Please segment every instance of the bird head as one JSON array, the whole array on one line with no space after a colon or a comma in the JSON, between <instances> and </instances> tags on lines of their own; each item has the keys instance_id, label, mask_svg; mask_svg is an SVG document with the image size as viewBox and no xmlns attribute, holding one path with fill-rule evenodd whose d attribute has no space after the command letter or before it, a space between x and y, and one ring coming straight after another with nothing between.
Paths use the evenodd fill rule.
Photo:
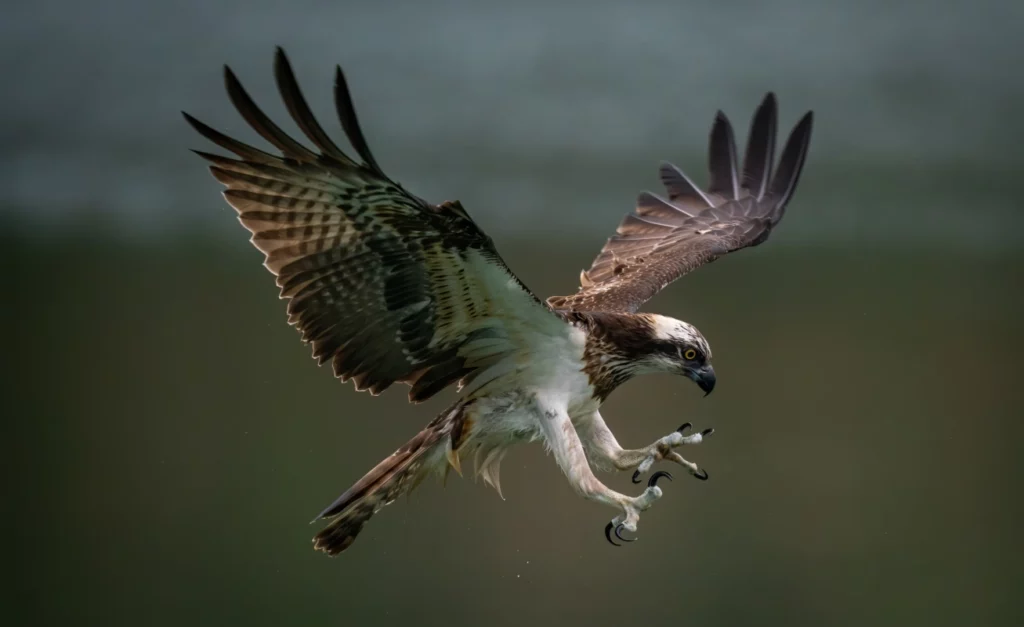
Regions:
<instances>
[{"instance_id":1,"label":"bird head","mask_svg":"<svg viewBox=\"0 0 1024 627\"><path fill-rule=\"evenodd\" d=\"M650 327L650 349L642 360L649 371L684 375L694 381L707 395L714 389L716 381L715 372L710 362L711 358L710 346L702 334L693 326L685 322L664 316L653 315L649 317Z\"/></svg>"}]
</instances>

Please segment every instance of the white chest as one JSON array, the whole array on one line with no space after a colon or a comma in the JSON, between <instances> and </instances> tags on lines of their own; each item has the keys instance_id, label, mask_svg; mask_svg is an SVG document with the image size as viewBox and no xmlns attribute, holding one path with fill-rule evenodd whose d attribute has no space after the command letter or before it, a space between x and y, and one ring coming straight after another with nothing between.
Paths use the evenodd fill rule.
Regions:
<instances>
[{"instance_id":1,"label":"white chest","mask_svg":"<svg viewBox=\"0 0 1024 627\"><path fill-rule=\"evenodd\" d=\"M530 440L540 437L540 425L544 412L553 409L566 412L574 423L591 416L600 404L594 397L588 375L582 370L586 336L581 330L566 326L562 334L547 337L543 345L534 347L526 361L518 363L515 373L479 390L474 406L474 412L480 437L486 440L508 438L515 441Z\"/></svg>"},{"instance_id":2,"label":"white chest","mask_svg":"<svg viewBox=\"0 0 1024 627\"><path fill-rule=\"evenodd\" d=\"M547 345L530 364L522 380L523 390L533 396L543 397L548 403L564 409L574 420L578 417L587 416L597 409L600 403L594 399L593 390L588 376L583 370L583 357L586 339L583 332L574 328L569 328L565 338L554 341Z\"/></svg>"}]
</instances>

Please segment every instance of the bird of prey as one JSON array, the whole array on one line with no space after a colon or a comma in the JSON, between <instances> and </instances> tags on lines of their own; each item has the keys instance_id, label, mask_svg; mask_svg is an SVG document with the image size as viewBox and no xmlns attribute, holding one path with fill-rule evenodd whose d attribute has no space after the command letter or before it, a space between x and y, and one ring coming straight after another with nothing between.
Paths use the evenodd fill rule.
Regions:
<instances>
[{"instance_id":1,"label":"bird of prey","mask_svg":"<svg viewBox=\"0 0 1024 627\"><path fill-rule=\"evenodd\" d=\"M634 539L640 515L663 495L657 481L669 473L657 471L637 497L614 491L599 480L594 470L634 471L633 483L661 459L679 464L701 480L709 475L675 449L699 443L712 431L688 432L689 423L642 448L624 450L604 421L599 408L616 387L640 373L673 373L687 377L709 394L717 383L709 343L691 323L637 310L670 282L728 253L762 243L779 222L799 180L813 128L811 111L795 125L774 168L777 118L776 96L767 94L754 115L741 165L730 121L719 111L710 132L708 188L703 190L675 166L664 162L659 169L666 195L644 192L581 278L577 293L541 300L506 266L491 240L458 201L433 203L415 195L385 174L364 139L341 67L335 70L334 99L341 126L358 159L339 148L313 116L283 50L277 49L274 67L276 83L289 114L314 149L290 137L258 108L228 66L224 69L227 95L246 122L282 154L272 154L233 139L186 114L187 122L206 139L234 154L234 159L199 151L258 249L287 303L288 321L297 328L319 365L330 363L336 377L376 396L398 381L409 385L409 401L420 402L453 385L462 393L454 403L335 500L316 518L330 521L314 538L314 547L333 556L349 548L368 519L431 474L445 475L472 456L478 475L500 493L499 466L510 446L541 439L578 494L616 510L604 529L607 541Z\"/></svg>"}]
</instances>

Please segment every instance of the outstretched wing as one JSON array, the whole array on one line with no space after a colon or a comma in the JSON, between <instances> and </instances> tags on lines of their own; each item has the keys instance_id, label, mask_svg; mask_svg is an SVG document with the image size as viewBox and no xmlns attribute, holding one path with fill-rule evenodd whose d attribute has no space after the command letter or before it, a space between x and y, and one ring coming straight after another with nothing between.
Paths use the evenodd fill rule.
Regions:
<instances>
[{"instance_id":1,"label":"outstretched wing","mask_svg":"<svg viewBox=\"0 0 1024 627\"><path fill-rule=\"evenodd\" d=\"M703 191L675 166L664 162L659 173L668 193L668 199L646 192L640 194L634 212L626 216L588 270L581 272L579 292L570 296L553 296L546 301L556 309L633 312L675 279L727 253L763 242L781 218L797 184L807 152L812 126L812 112L805 114L791 133L774 174L772 164L775 148L777 116L776 98L770 92L764 99L752 121L742 172L738 170L737 153L731 124L722 112L718 112L710 136L709 156L710 184L707 192Z\"/></svg>"},{"instance_id":2,"label":"outstretched wing","mask_svg":"<svg viewBox=\"0 0 1024 627\"><path fill-rule=\"evenodd\" d=\"M280 157L243 144L184 114L188 121L201 135L238 156L237 160L201 152L216 179L228 187L223 194L252 235L251 242L265 254L265 265L276 277L282 299L288 299L289 323L296 326L320 363L332 362L334 374L343 381L352 379L357 389L377 394L397 381L411 384L410 401L423 401L455 381L465 382L529 347L539 337L565 327L561 321L510 273L491 242L456 201L434 205L410 194L383 173L363 138L341 68L336 73L335 100L342 127L362 162L351 159L331 140L312 115L282 49L277 48L275 74L279 91L294 122L320 152L314 152L287 135L256 106L229 68L225 68L226 87L231 101L249 124L284 155Z\"/></svg>"}]
</instances>

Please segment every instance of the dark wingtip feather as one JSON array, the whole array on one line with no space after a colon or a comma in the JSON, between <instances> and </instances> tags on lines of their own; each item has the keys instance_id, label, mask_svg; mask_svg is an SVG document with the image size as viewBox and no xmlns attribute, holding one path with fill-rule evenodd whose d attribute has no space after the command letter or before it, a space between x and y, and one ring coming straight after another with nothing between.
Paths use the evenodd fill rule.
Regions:
<instances>
[{"instance_id":1,"label":"dark wingtip feather","mask_svg":"<svg viewBox=\"0 0 1024 627\"><path fill-rule=\"evenodd\" d=\"M206 139L223 148L245 159L261 163L271 164L280 163L280 158L231 138L216 130L183 111L183 116L190 126Z\"/></svg>"},{"instance_id":2,"label":"dark wingtip feather","mask_svg":"<svg viewBox=\"0 0 1024 627\"><path fill-rule=\"evenodd\" d=\"M808 111L800 120L791 132L779 161L779 164L771 183L770 193L776 200L776 214L773 221L780 219L786 205L792 196L801 175L803 166L807 155L813 124L813 111Z\"/></svg>"},{"instance_id":3,"label":"dark wingtip feather","mask_svg":"<svg viewBox=\"0 0 1024 627\"><path fill-rule=\"evenodd\" d=\"M767 92L751 121L744 161L743 178L742 184L752 196L759 199L763 197L767 189L772 172L777 128L777 100L773 92Z\"/></svg>"},{"instance_id":4,"label":"dark wingtip feather","mask_svg":"<svg viewBox=\"0 0 1024 627\"><path fill-rule=\"evenodd\" d=\"M274 65L274 73L279 92L292 118L307 137L325 154L345 164L353 163L330 138L317 121L301 91L290 63L283 49L279 45L276 49Z\"/></svg>"},{"instance_id":5,"label":"dark wingtip feather","mask_svg":"<svg viewBox=\"0 0 1024 627\"><path fill-rule=\"evenodd\" d=\"M233 164L241 163L236 160L197 149L188 149L192 152L205 160L218 165Z\"/></svg>"},{"instance_id":6,"label":"dark wingtip feather","mask_svg":"<svg viewBox=\"0 0 1024 627\"><path fill-rule=\"evenodd\" d=\"M335 81L335 106L344 131L353 147L369 168L375 173L382 177L386 178L371 152L360 128L351 96L342 68L339 64L336 68Z\"/></svg>"},{"instance_id":7,"label":"dark wingtip feather","mask_svg":"<svg viewBox=\"0 0 1024 627\"><path fill-rule=\"evenodd\" d=\"M205 129L209 128L209 127L187 112L182 109L181 113L186 122L196 130L202 134Z\"/></svg>"},{"instance_id":8,"label":"dark wingtip feather","mask_svg":"<svg viewBox=\"0 0 1024 627\"><path fill-rule=\"evenodd\" d=\"M258 107L229 66L224 65L224 79L229 98L236 109L250 125L255 130L265 139L279 149L287 157L299 160L316 161L317 155L290 137L282 130Z\"/></svg>"},{"instance_id":9,"label":"dark wingtip feather","mask_svg":"<svg viewBox=\"0 0 1024 627\"><path fill-rule=\"evenodd\" d=\"M734 199L739 197L739 185L736 147L732 126L724 112L719 110L716 114L710 135L709 144L709 167L710 175L709 192L722 195Z\"/></svg>"}]
</instances>

